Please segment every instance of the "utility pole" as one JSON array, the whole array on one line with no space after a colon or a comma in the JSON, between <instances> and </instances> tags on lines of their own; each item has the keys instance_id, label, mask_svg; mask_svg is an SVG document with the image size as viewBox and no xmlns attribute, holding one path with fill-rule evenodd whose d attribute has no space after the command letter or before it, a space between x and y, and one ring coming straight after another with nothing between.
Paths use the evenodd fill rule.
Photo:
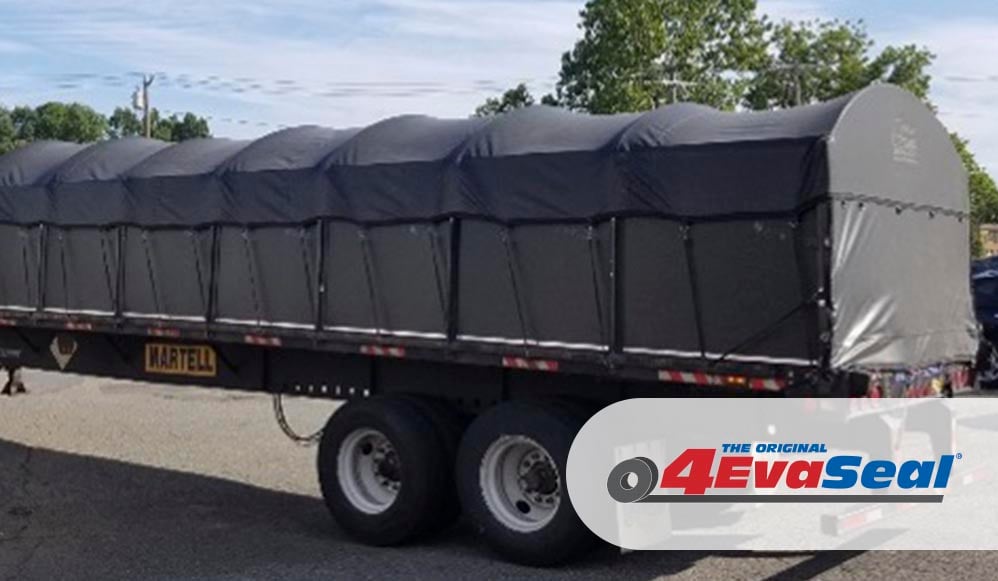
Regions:
<instances>
[{"instance_id":1,"label":"utility pole","mask_svg":"<svg viewBox=\"0 0 998 581\"><path fill-rule=\"evenodd\" d=\"M793 106L800 106L804 104L803 93L803 73L808 70L816 69L817 65L809 63L780 63L771 67L771 70L789 73L792 85L793 95Z\"/></svg>"},{"instance_id":2,"label":"utility pole","mask_svg":"<svg viewBox=\"0 0 998 581\"><path fill-rule=\"evenodd\" d=\"M647 83L658 86L668 88L669 92L667 96L671 96L669 103L674 104L680 102L681 90L685 99L689 96L689 88L699 84L695 82L684 81L679 73L667 65L662 63L657 63L645 73L637 77L642 83ZM654 107L657 108L662 105L661 99L657 89L653 94ZM666 74L666 69L670 70Z\"/></svg>"},{"instance_id":3,"label":"utility pole","mask_svg":"<svg viewBox=\"0 0 998 581\"><path fill-rule=\"evenodd\" d=\"M150 112L150 105L149 90L155 79L155 75L143 75L142 84L133 94L133 108L142 111L143 119L143 133L146 138L151 138L152 132Z\"/></svg>"},{"instance_id":4,"label":"utility pole","mask_svg":"<svg viewBox=\"0 0 998 581\"><path fill-rule=\"evenodd\" d=\"M150 111L150 106L149 89L153 82L155 77L143 75L143 82L142 86L143 94L143 113L144 133L146 138L151 138L152 134Z\"/></svg>"},{"instance_id":5,"label":"utility pole","mask_svg":"<svg viewBox=\"0 0 998 581\"><path fill-rule=\"evenodd\" d=\"M680 90L683 90L684 96L688 94L689 88L698 84L694 82L683 81L679 75L674 71L670 73L670 78L664 81L663 84L671 89L671 104L680 103Z\"/></svg>"}]
</instances>

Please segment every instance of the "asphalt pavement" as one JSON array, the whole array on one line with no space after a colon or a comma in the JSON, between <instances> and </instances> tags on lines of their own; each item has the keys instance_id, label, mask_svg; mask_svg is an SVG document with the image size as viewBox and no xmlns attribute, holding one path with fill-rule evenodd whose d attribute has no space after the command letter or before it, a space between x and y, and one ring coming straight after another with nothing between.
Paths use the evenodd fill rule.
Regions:
<instances>
[{"instance_id":1,"label":"asphalt pavement","mask_svg":"<svg viewBox=\"0 0 998 581\"><path fill-rule=\"evenodd\" d=\"M569 567L555 570L530 569L501 562L463 524L419 545L379 550L354 543L330 520L319 496L314 467L315 448L299 447L283 437L274 420L270 400L266 395L117 381L26 371L27 395L0 399L0 579L20 580L79 579L489 579L834 579L995 579L998 568L997 552L926 552L720 553L660 552L620 554L608 547ZM334 407L332 403L300 400L288 402L288 418L303 433L319 427Z\"/></svg>"}]
</instances>

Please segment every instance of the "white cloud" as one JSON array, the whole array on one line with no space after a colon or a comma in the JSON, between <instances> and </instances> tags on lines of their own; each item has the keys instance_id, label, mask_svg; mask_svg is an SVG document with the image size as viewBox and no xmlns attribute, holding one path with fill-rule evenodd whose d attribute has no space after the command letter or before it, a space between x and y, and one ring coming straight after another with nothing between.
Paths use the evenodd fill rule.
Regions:
<instances>
[{"instance_id":1,"label":"white cloud","mask_svg":"<svg viewBox=\"0 0 998 581\"><path fill-rule=\"evenodd\" d=\"M759 0L758 5L758 12L767 16L772 20L778 22L785 20L797 21L830 18L829 2L820 2L816 0Z\"/></svg>"},{"instance_id":2,"label":"white cloud","mask_svg":"<svg viewBox=\"0 0 998 581\"><path fill-rule=\"evenodd\" d=\"M0 39L0 54L20 54L32 52L35 48L28 44L2 39Z\"/></svg>"},{"instance_id":3,"label":"white cloud","mask_svg":"<svg viewBox=\"0 0 998 581\"><path fill-rule=\"evenodd\" d=\"M0 22L0 34L15 30L39 40L51 54L83 55L116 71L163 71L174 76L183 73L195 78L216 75L229 79L245 77L266 83L291 78L310 89L274 97L253 89L243 93L180 90L157 86L158 104L165 108L198 110L207 103L224 109L203 112L268 119L278 123L360 124L403 112L422 112L444 116L467 116L484 98L522 80L538 91L549 89L562 52L574 42L579 2L540 2L509 0L464 1L460 0L349 0L332 3L269 0L253 3L224 0L213 2L125 2L118 0L94 0L83 5L67 0L38 0L33 5L19 5L5 27ZM410 87L371 95L362 91L329 97L330 86L347 82L423 83L434 86L415 91ZM262 131L253 125L227 127L216 124L218 132L243 135ZM86 84L78 99L97 100L92 93L108 89Z\"/></svg>"},{"instance_id":4,"label":"white cloud","mask_svg":"<svg viewBox=\"0 0 998 581\"><path fill-rule=\"evenodd\" d=\"M939 110L941 120L950 128L970 140L972 149L981 163L991 170L998 171L998 117L995 113L995 105L998 101L998 62L993 57L998 51L998 21L983 18L974 20L912 21L902 29L896 29L880 36L884 44L915 44L928 47L937 57L931 69L933 85L930 97Z\"/></svg>"},{"instance_id":5,"label":"white cloud","mask_svg":"<svg viewBox=\"0 0 998 581\"><path fill-rule=\"evenodd\" d=\"M18 68L21 60L7 59L0 81L6 102L77 99L108 109L124 102L131 88L84 82L78 90L61 86L44 75L82 71L119 73L139 70L203 76L259 79L262 85L281 79L293 79L306 89L279 95L262 93L258 88L235 94L230 85L220 90L186 89L160 84L153 93L157 107L214 115L217 133L246 137L269 130L254 123L261 118L274 124L316 123L336 126L365 124L387 116L416 112L449 117L466 115L485 98L523 80L537 92L549 91L562 54L578 36L577 22L582 0L343 0L320 2L313 0L145 0L34 0L30 3L0 0L0 54L45 55L39 69ZM998 129L991 109L998 99L998 20L930 20L910 15L881 22L870 20L871 33L880 45L917 43L937 52L933 98L945 123L970 139L982 162L998 172ZM814 0L761 0L759 10L774 20L832 18L843 4ZM346 82L409 84L405 85L355 88L353 94L343 89ZM254 120L244 125L221 122L226 118ZM979 82L960 82L962 76Z\"/></svg>"}]
</instances>

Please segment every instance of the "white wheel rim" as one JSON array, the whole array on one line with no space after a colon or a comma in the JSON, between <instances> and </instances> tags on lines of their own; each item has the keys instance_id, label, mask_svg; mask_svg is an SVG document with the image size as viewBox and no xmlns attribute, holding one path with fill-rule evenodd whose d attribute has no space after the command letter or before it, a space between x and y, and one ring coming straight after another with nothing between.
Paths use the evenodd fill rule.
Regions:
<instances>
[{"instance_id":1,"label":"white wheel rim","mask_svg":"<svg viewBox=\"0 0 998 581\"><path fill-rule=\"evenodd\" d=\"M508 436L501 437L492 443L484 454L480 468L480 487L484 502L493 516L506 527L516 532L527 533L542 529L553 519L559 507L562 484L559 472L549 453L539 444L530 438L518 435Z\"/></svg>"},{"instance_id":2,"label":"white wheel rim","mask_svg":"<svg viewBox=\"0 0 998 581\"><path fill-rule=\"evenodd\" d=\"M355 430L346 436L340 446L337 458L337 479L346 499L359 511L369 514L377 514L386 510L394 503L401 487L401 479L399 473L399 461L393 445L383 433L373 429L364 428Z\"/></svg>"}]
</instances>

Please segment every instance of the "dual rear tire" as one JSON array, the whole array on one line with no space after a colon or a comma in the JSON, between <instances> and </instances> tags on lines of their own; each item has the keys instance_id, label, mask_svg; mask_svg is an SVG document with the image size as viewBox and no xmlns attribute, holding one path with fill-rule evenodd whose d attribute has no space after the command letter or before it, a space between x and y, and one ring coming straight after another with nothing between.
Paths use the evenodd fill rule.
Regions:
<instances>
[{"instance_id":1,"label":"dual rear tire","mask_svg":"<svg viewBox=\"0 0 998 581\"><path fill-rule=\"evenodd\" d=\"M586 417L575 406L553 402L512 402L501 404L477 417L466 430L457 414L438 401L412 396L389 396L347 403L330 418L320 443L318 462L320 484L326 504L336 521L351 536L370 545L397 545L426 536L451 525L463 510L475 531L504 558L520 563L542 566L563 563L590 549L596 540L574 511L563 477L571 443Z\"/></svg>"},{"instance_id":2,"label":"dual rear tire","mask_svg":"<svg viewBox=\"0 0 998 581\"><path fill-rule=\"evenodd\" d=\"M572 441L586 419L571 405L560 402L521 402L513 401L495 407L477 418L464 435L458 454L456 478L461 503L472 525L492 548L507 560L535 566L551 566L569 561L591 550L597 539L581 521L573 508L564 478L567 460Z\"/></svg>"},{"instance_id":3,"label":"dual rear tire","mask_svg":"<svg viewBox=\"0 0 998 581\"><path fill-rule=\"evenodd\" d=\"M449 475L453 468L456 441L427 411L429 403L423 405L405 398L374 398L347 404L331 416L320 441L318 459L319 482L326 505L339 525L352 536L364 543L378 546L397 545L451 525L459 513L455 496L446 492L454 487Z\"/></svg>"}]
</instances>

